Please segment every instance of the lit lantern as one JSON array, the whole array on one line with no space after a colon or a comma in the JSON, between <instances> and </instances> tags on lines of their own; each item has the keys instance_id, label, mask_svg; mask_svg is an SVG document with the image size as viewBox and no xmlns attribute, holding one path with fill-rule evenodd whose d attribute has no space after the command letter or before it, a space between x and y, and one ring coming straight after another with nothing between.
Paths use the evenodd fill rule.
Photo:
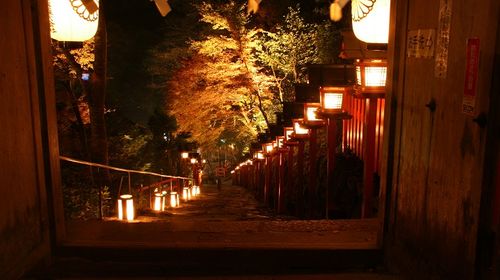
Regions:
<instances>
[{"instance_id":1,"label":"lit lantern","mask_svg":"<svg viewBox=\"0 0 500 280\"><path fill-rule=\"evenodd\" d=\"M303 120L301 119L293 119L293 138L302 139L308 138L309 136L309 129L303 126L302 123Z\"/></svg>"},{"instance_id":2,"label":"lit lantern","mask_svg":"<svg viewBox=\"0 0 500 280\"><path fill-rule=\"evenodd\" d=\"M258 160L261 160L265 158L264 155L265 154L261 151L258 151L254 153L254 158Z\"/></svg>"},{"instance_id":3,"label":"lit lantern","mask_svg":"<svg viewBox=\"0 0 500 280\"><path fill-rule=\"evenodd\" d=\"M344 113L343 110L343 105L344 95L350 92L350 87L320 87L320 94L321 114L340 114Z\"/></svg>"},{"instance_id":4,"label":"lit lantern","mask_svg":"<svg viewBox=\"0 0 500 280\"><path fill-rule=\"evenodd\" d=\"M186 201L190 200L190 188L188 187L184 187L183 189L183 193L182 198L183 196L184 201Z\"/></svg>"},{"instance_id":5,"label":"lit lantern","mask_svg":"<svg viewBox=\"0 0 500 280\"><path fill-rule=\"evenodd\" d=\"M49 0L49 8L51 27L51 37L56 40L63 41L83 41L91 39L95 35L98 26L99 10L99 0Z\"/></svg>"},{"instance_id":6,"label":"lit lantern","mask_svg":"<svg viewBox=\"0 0 500 280\"><path fill-rule=\"evenodd\" d=\"M230 173L233 174L236 172L233 170L232 169Z\"/></svg>"},{"instance_id":7,"label":"lit lantern","mask_svg":"<svg viewBox=\"0 0 500 280\"><path fill-rule=\"evenodd\" d=\"M187 159L189 157L189 153L187 152L182 152L181 155L182 160L183 159Z\"/></svg>"},{"instance_id":8,"label":"lit lantern","mask_svg":"<svg viewBox=\"0 0 500 280\"><path fill-rule=\"evenodd\" d=\"M387 60L373 59L371 60L357 60L355 64L356 68L356 94L365 97L382 97L385 93L385 88L387 72Z\"/></svg>"},{"instance_id":9,"label":"lit lantern","mask_svg":"<svg viewBox=\"0 0 500 280\"><path fill-rule=\"evenodd\" d=\"M195 158L191 158L190 160L191 164L196 164L197 163L197 159Z\"/></svg>"},{"instance_id":10,"label":"lit lantern","mask_svg":"<svg viewBox=\"0 0 500 280\"><path fill-rule=\"evenodd\" d=\"M200 193L200 187L196 185L195 184L192 188L192 196L194 196L194 197L199 195Z\"/></svg>"},{"instance_id":11,"label":"lit lantern","mask_svg":"<svg viewBox=\"0 0 500 280\"><path fill-rule=\"evenodd\" d=\"M307 127L317 127L325 125L325 121L318 117L317 114L318 110L322 107L320 103L305 103L304 106L304 125Z\"/></svg>"},{"instance_id":12,"label":"lit lantern","mask_svg":"<svg viewBox=\"0 0 500 280\"><path fill-rule=\"evenodd\" d=\"M124 219L124 214L126 215L126 219L129 221L133 221L134 219L134 208L133 199L132 195L128 194L124 194L120 196L118 200L118 217L119 221Z\"/></svg>"},{"instance_id":13,"label":"lit lantern","mask_svg":"<svg viewBox=\"0 0 500 280\"><path fill-rule=\"evenodd\" d=\"M390 0L352 0L351 8L353 32L358 39L367 43L381 43L388 44L390 10Z\"/></svg>"},{"instance_id":14,"label":"lit lantern","mask_svg":"<svg viewBox=\"0 0 500 280\"><path fill-rule=\"evenodd\" d=\"M284 147L285 137L286 136L277 136L276 139L277 147L278 149L282 149Z\"/></svg>"},{"instance_id":15,"label":"lit lantern","mask_svg":"<svg viewBox=\"0 0 500 280\"><path fill-rule=\"evenodd\" d=\"M174 208L179 206L179 196L177 192L170 192L170 205L173 209Z\"/></svg>"},{"instance_id":16,"label":"lit lantern","mask_svg":"<svg viewBox=\"0 0 500 280\"><path fill-rule=\"evenodd\" d=\"M166 192L161 192L163 193L155 193L154 196L154 205L153 210L156 211L164 211L166 202L165 200L166 196Z\"/></svg>"},{"instance_id":17,"label":"lit lantern","mask_svg":"<svg viewBox=\"0 0 500 280\"><path fill-rule=\"evenodd\" d=\"M266 143L262 145L262 148L265 153L266 154L268 155L272 153L274 148L273 143L271 142L267 143Z\"/></svg>"}]
</instances>

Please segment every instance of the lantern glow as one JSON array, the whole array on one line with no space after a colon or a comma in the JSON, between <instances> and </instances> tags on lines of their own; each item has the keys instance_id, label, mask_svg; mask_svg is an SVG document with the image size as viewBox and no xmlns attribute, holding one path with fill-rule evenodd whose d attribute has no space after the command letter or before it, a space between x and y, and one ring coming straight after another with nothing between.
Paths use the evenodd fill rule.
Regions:
<instances>
[{"instance_id":1,"label":"lantern glow","mask_svg":"<svg viewBox=\"0 0 500 280\"><path fill-rule=\"evenodd\" d=\"M186 159L189 157L189 153L187 152L182 152L181 154L181 158Z\"/></svg>"},{"instance_id":2,"label":"lantern glow","mask_svg":"<svg viewBox=\"0 0 500 280\"><path fill-rule=\"evenodd\" d=\"M196 164L197 163L197 159L195 158L191 158L190 160L191 164Z\"/></svg>"},{"instance_id":3,"label":"lantern glow","mask_svg":"<svg viewBox=\"0 0 500 280\"><path fill-rule=\"evenodd\" d=\"M329 114L338 114L343 113L343 105L344 95L351 89L347 87L321 87L320 90L320 94L321 112Z\"/></svg>"},{"instance_id":4,"label":"lantern glow","mask_svg":"<svg viewBox=\"0 0 500 280\"><path fill-rule=\"evenodd\" d=\"M133 199L132 195L128 194L120 195L120 196L118 200L118 217L119 221L124 219L124 214L126 215L126 219L129 221L133 221L134 219L134 210Z\"/></svg>"},{"instance_id":5,"label":"lantern glow","mask_svg":"<svg viewBox=\"0 0 500 280\"><path fill-rule=\"evenodd\" d=\"M284 147L285 136L277 136L276 138L277 148L281 149L282 148Z\"/></svg>"},{"instance_id":6,"label":"lantern glow","mask_svg":"<svg viewBox=\"0 0 500 280\"><path fill-rule=\"evenodd\" d=\"M298 138L304 138L308 136L309 134L309 129L302 126L301 121L302 123L302 119L297 119L293 120L294 138L300 137Z\"/></svg>"},{"instance_id":7,"label":"lantern glow","mask_svg":"<svg viewBox=\"0 0 500 280\"><path fill-rule=\"evenodd\" d=\"M170 195L170 205L173 209L174 208L179 206L179 197L177 193L178 192L171 192Z\"/></svg>"},{"instance_id":8,"label":"lantern glow","mask_svg":"<svg viewBox=\"0 0 500 280\"><path fill-rule=\"evenodd\" d=\"M98 25L99 9L98 10L99 0L49 0L49 4L51 28L51 38L60 41L83 41L91 39L96 33Z\"/></svg>"},{"instance_id":9,"label":"lantern glow","mask_svg":"<svg viewBox=\"0 0 500 280\"><path fill-rule=\"evenodd\" d=\"M293 131L293 127L285 127L284 129L284 133L285 141L287 142L291 142L294 130Z\"/></svg>"},{"instance_id":10,"label":"lantern glow","mask_svg":"<svg viewBox=\"0 0 500 280\"><path fill-rule=\"evenodd\" d=\"M321 104L319 103L305 103L304 106L304 126L311 128L323 126L326 122L324 120L318 117L317 113L321 106Z\"/></svg>"},{"instance_id":11,"label":"lantern glow","mask_svg":"<svg viewBox=\"0 0 500 280\"><path fill-rule=\"evenodd\" d=\"M155 193L154 196L154 205L153 210L156 211L164 211L165 209L165 193Z\"/></svg>"},{"instance_id":12,"label":"lantern glow","mask_svg":"<svg viewBox=\"0 0 500 280\"><path fill-rule=\"evenodd\" d=\"M356 77L357 81L356 94L366 94L370 95L377 94L385 94L385 88L387 72L387 64L386 60L377 60L373 59L371 60L365 60L367 61L359 60L356 61Z\"/></svg>"},{"instance_id":13,"label":"lantern glow","mask_svg":"<svg viewBox=\"0 0 500 280\"><path fill-rule=\"evenodd\" d=\"M352 28L355 35L358 39L367 43L382 43L387 44L388 42L390 13L390 0L352 0L351 8L352 20Z\"/></svg>"},{"instance_id":14,"label":"lantern glow","mask_svg":"<svg viewBox=\"0 0 500 280\"><path fill-rule=\"evenodd\" d=\"M254 154L254 158L261 160L265 158L263 153L262 151L258 151Z\"/></svg>"}]
</instances>

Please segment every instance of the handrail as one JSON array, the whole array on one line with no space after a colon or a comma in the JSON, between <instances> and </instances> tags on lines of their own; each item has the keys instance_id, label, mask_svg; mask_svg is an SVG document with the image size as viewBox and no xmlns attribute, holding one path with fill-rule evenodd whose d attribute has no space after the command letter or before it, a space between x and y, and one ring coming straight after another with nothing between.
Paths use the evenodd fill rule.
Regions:
<instances>
[{"instance_id":1,"label":"handrail","mask_svg":"<svg viewBox=\"0 0 500 280\"><path fill-rule=\"evenodd\" d=\"M96 167L105 168L117 171L125 172L130 173L135 173L149 175L161 177L166 178L182 179L187 180L192 180L192 178L186 177L175 176L167 175L151 172L135 170L133 170L122 168L115 167L107 165L90 162L71 158L64 156L59 156L60 160L86 165Z\"/></svg>"}]
</instances>

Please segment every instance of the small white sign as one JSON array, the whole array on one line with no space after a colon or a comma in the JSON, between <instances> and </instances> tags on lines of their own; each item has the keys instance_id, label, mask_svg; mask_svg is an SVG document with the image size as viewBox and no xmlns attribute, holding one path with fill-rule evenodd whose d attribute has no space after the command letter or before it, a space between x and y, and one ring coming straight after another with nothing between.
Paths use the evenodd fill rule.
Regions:
<instances>
[{"instance_id":1,"label":"small white sign","mask_svg":"<svg viewBox=\"0 0 500 280\"><path fill-rule=\"evenodd\" d=\"M435 37L435 29L419 29L417 30L412 30L408 32L407 49L407 53L408 57L423 58L429 58L433 57L434 53Z\"/></svg>"}]
</instances>

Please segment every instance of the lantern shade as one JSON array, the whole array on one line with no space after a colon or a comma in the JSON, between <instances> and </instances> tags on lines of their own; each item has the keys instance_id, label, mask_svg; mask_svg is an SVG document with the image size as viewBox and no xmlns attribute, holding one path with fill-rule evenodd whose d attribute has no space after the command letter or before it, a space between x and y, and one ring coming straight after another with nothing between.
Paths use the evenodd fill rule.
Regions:
<instances>
[{"instance_id":1,"label":"lantern shade","mask_svg":"<svg viewBox=\"0 0 500 280\"><path fill-rule=\"evenodd\" d=\"M268 155L272 153L274 148L273 142L268 142L270 143L266 143L262 145L262 150L263 148L264 153Z\"/></svg>"},{"instance_id":2,"label":"lantern shade","mask_svg":"<svg viewBox=\"0 0 500 280\"><path fill-rule=\"evenodd\" d=\"M118 217L119 221L124 219L124 215L125 213L125 218L129 221L133 221L135 212L134 213L133 196L129 194L124 194L120 196L118 200Z\"/></svg>"},{"instance_id":3,"label":"lantern shade","mask_svg":"<svg viewBox=\"0 0 500 280\"><path fill-rule=\"evenodd\" d=\"M302 139L308 138L309 136L309 129L305 127L302 125L303 119L293 119L293 128L294 132L293 134L293 138Z\"/></svg>"},{"instance_id":4,"label":"lantern shade","mask_svg":"<svg viewBox=\"0 0 500 280\"><path fill-rule=\"evenodd\" d=\"M352 0L351 8L352 20L352 28L355 35L358 39L367 43L379 43L388 44L390 11L390 0Z\"/></svg>"},{"instance_id":5,"label":"lantern shade","mask_svg":"<svg viewBox=\"0 0 500 280\"><path fill-rule=\"evenodd\" d=\"M305 127L317 127L322 126L326 123L325 122L324 120L318 117L317 113L320 108L321 108L321 104L319 103L304 103L304 120L303 122Z\"/></svg>"},{"instance_id":6,"label":"lantern shade","mask_svg":"<svg viewBox=\"0 0 500 280\"><path fill-rule=\"evenodd\" d=\"M370 60L356 60L356 94L366 97L382 97L385 93L385 88L387 72L387 60L377 60L374 59Z\"/></svg>"},{"instance_id":7,"label":"lantern shade","mask_svg":"<svg viewBox=\"0 0 500 280\"><path fill-rule=\"evenodd\" d=\"M166 200L165 193L155 193L154 196L154 201L153 210L156 211L164 211L165 209Z\"/></svg>"},{"instance_id":8,"label":"lantern shade","mask_svg":"<svg viewBox=\"0 0 500 280\"><path fill-rule=\"evenodd\" d=\"M263 152L261 151L257 151L256 153L255 151L254 158L260 160L261 160L265 158Z\"/></svg>"},{"instance_id":9,"label":"lantern shade","mask_svg":"<svg viewBox=\"0 0 500 280\"><path fill-rule=\"evenodd\" d=\"M49 0L49 5L51 28L51 38L61 41L83 41L91 39L96 33L98 25L98 16L99 12L98 7L99 0Z\"/></svg>"},{"instance_id":10,"label":"lantern shade","mask_svg":"<svg viewBox=\"0 0 500 280\"><path fill-rule=\"evenodd\" d=\"M339 114L343 113L343 107L344 95L350 91L350 87L320 87L320 94L321 114Z\"/></svg>"},{"instance_id":11,"label":"lantern shade","mask_svg":"<svg viewBox=\"0 0 500 280\"><path fill-rule=\"evenodd\" d=\"M179 206L179 197L177 192L170 192L170 205L173 209L174 208Z\"/></svg>"},{"instance_id":12,"label":"lantern shade","mask_svg":"<svg viewBox=\"0 0 500 280\"><path fill-rule=\"evenodd\" d=\"M278 149L282 149L284 147L285 137L286 136L277 136L276 139L277 147Z\"/></svg>"}]
</instances>

